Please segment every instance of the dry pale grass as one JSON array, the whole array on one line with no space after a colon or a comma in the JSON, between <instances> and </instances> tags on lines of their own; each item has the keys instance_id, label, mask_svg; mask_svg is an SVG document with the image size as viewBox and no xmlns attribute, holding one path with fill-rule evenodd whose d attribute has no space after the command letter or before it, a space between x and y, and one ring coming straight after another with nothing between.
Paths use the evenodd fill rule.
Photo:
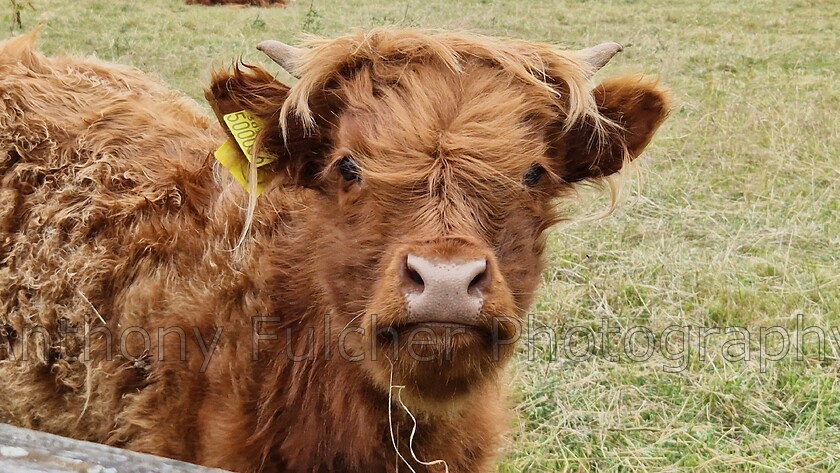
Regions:
<instances>
[{"instance_id":1,"label":"dry pale grass","mask_svg":"<svg viewBox=\"0 0 840 473\"><path fill-rule=\"evenodd\" d=\"M32 28L40 14L50 17L42 41L44 51L92 54L159 74L165 81L199 99L209 70L243 54L247 60L268 65L253 48L261 38L291 40L303 32L332 35L385 24L471 30L583 47L607 40L623 42L627 50L600 74L641 71L660 73L680 102L640 165L645 186L632 186L625 202L613 216L596 222L571 222L554 231L544 289L533 311L534 323L557 331L559 349L539 334L530 349L524 345L513 368L513 402L519 414L500 471L831 471L840 464L840 383L838 379L840 340L840 135L837 123L840 106L839 3L831 0L753 1L537 1L491 0L452 2L445 0L298 1L283 9L187 7L179 0L150 0L141 4L107 1L33 0L34 9L22 10L23 29ZM605 323L626 333L636 325L660 336L668 326L691 326L686 353L676 361L665 357L680 350L678 338L659 339L648 360L632 361L625 352L643 353L648 345L643 332L626 342L619 335L599 336ZM734 333L707 336L702 357L699 327L743 327L749 334L750 360L740 359ZM581 203L565 204L582 216L598 212L609 202L603 195L584 188ZM813 333L802 340L799 360L794 347L797 315L826 332L822 348ZM571 353L560 343L570 327L592 327L597 333L592 356L581 356L587 348L580 328L573 330ZM780 337L766 332L775 325L790 332L789 354L778 361L768 360L784 346ZM613 360L604 349L622 356ZM680 365L679 373L663 368Z\"/></svg>"}]
</instances>

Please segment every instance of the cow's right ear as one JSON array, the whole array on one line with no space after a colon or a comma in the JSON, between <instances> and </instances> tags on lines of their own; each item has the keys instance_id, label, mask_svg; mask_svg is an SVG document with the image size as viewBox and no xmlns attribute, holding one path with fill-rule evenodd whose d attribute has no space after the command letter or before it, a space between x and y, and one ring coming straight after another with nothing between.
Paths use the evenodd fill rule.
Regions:
<instances>
[{"instance_id":1,"label":"cow's right ear","mask_svg":"<svg viewBox=\"0 0 840 473\"><path fill-rule=\"evenodd\" d=\"M562 137L555 145L562 153L556 171L566 182L576 182L586 179L595 179L608 176L620 170L627 161L635 159L645 149L660 125L670 113L671 100L669 91L658 84L657 78L637 75L629 75L606 80L595 88L592 93L600 116L612 124L599 131L590 120L583 120Z\"/></svg>"},{"instance_id":2,"label":"cow's right ear","mask_svg":"<svg viewBox=\"0 0 840 473\"><path fill-rule=\"evenodd\" d=\"M223 128L232 137L231 133L224 121L224 115L245 110L262 122L263 126L257 137L257 146L275 156L278 160L266 166L272 166L271 171L281 176L284 184L313 188L317 187L319 175L325 162L327 145L319 129L308 129L294 117L290 117L287 123L287 131L285 140L280 128L280 116L282 107L289 93L290 88L277 80L269 73L260 67L242 64L229 70L217 71L213 73L210 86L205 91L205 96Z\"/></svg>"}]
</instances>

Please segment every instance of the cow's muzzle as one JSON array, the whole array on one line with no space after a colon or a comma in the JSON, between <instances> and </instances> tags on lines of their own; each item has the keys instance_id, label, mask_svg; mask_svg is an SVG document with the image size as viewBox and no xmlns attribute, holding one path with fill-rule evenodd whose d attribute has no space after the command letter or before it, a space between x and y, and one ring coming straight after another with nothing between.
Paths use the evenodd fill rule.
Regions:
<instances>
[{"instance_id":1,"label":"cow's muzzle","mask_svg":"<svg viewBox=\"0 0 840 473\"><path fill-rule=\"evenodd\" d=\"M511 356L520 329L517 309L498 262L490 248L480 240L464 237L446 237L433 240L405 242L394 249L368 310L375 340L365 346L371 350L369 369L374 378L385 388L395 382L412 386L411 392L426 402L450 401L455 397L466 394L497 372L500 365Z\"/></svg>"},{"instance_id":2,"label":"cow's muzzle","mask_svg":"<svg viewBox=\"0 0 840 473\"><path fill-rule=\"evenodd\" d=\"M403 306L400 319L388 321L391 328L456 326L472 330L489 331L492 325L491 314L498 314L500 296L508 291L493 254L481 244L472 239L464 237L448 237L440 239L403 245L394 257L390 270Z\"/></svg>"},{"instance_id":3,"label":"cow's muzzle","mask_svg":"<svg viewBox=\"0 0 840 473\"><path fill-rule=\"evenodd\" d=\"M492 276L488 270L486 258L459 259L435 259L408 253L402 265L402 290L406 301L407 315L406 323L428 324L432 323L457 324L468 326L482 326L481 311L484 299L483 291L489 287Z\"/></svg>"}]
</instances>

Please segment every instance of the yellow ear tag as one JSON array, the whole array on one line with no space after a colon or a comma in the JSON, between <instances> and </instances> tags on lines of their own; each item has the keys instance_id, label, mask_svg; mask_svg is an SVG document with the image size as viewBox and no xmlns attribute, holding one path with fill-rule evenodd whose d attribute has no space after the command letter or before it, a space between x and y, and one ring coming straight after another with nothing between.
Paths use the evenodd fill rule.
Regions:
<instances>
[{"instance_id":1,"label":"yellow ear tag","mask_svg":"<svg viewBox=\"0 0 840 473\"><path fill-rule=\"evenodd\" d=\"M262 121L254 116L246 110L230 113L223 116L224 121L234 138L245 155L249 162L253 161L251 154L252 148L257 136L263 125ZM257 158L257 167L261 167L276 160L276 157L262 149Z\"/></svg>"},{"instance_id":2,"label":"yellow ear tag","mask_svg":"<svg viewBox=\"0 0 840 473\"><path fill-rule=\"evenodd\" d=\"M214 155L217 161L230 172L230 173L243 188L250 192L250 188L248 180L249 172L249 163L242 152L233 139L228 139L220 148L215 151ZM272 172L257 168L257 175L256 195L259 197L273 177Z\"/></svg>"},{"instance_id":3,"label":"yellow ear tag","mask_svg":"<svg viewBox=\"0 0 840 473\"><path fill-rule=\"evenodd\" d=\"M215 158L219 161L244 188L250 192L250 188L248 180L249 172L249 164L252 160L251 151L258 133L262 127L261 121L245 110L228 114L223 116L224 121L234 138L226 141L214 154ZM265 165L275 161L276 157L263 150L258 155L256 163L257 168L257 176L256 195L259 196L273 177L273 172L261 168Z\"/></svg>"}]
</instances>

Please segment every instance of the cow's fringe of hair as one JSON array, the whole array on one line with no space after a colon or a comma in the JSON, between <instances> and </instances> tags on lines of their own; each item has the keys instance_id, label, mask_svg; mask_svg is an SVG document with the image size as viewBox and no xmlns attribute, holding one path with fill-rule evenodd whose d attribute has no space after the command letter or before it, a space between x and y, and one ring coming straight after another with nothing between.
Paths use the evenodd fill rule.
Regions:
<instances>
[{"instance_id":1,"label":"cow's fringe of hair","mask_svg":"<svg viewBox=\"0 0 840 473\"><path fill-rule=\"evenodd\" d=\"M400 69L408 60L436 61L455 72L461 72L464 60L473 59L494 63L520 80L544 90L565 113L565 126L567 130L583 119L588 119L599 135L604 135L614 124L599 114L590 89L590 79L594 71L577 51L560 51L551 45L511 39L501 39L473 34L379 28L367 32L360 30L334 40L309 36L302 44L301 55L292 65L301 78L291 89L280 113L280 123L284 138L287 133L289 116L293 114L308 128L315 128L315 117L309 106L310 96L347 68L364 63L371 64L374 70ZM562 97L557 82L564 84L569 97Z\"/></svg>"},{"instance_id":2,"label":"cow's fringe of hair","mask_svg":"<svg viewBox=\"0 0 840 473\"><path fill-rule=\"evenodd\" d=\"M473 34L380 28L369 31L358 30L351 34L334 39L308 36L300 46L301 55L291 65L300 78L291 88L280 112L279 123L284 140L289 137L289 122L293 115L311 132L315 126L315 115L310 106L311 97L325 88L330 81L348 70L363 64L369 65L371 70L390 75L404 67L408 61L421 61L437 63L457 73L462 71L466 60L477 60L495 64L524 83L536 86L536 90L542 90L564 115L564 129L567 131L583 121L593 128L593 147L607 146L609 133L617 130L620 126L600 114L591 91L590 79L594 72L592 68L577 51L561 51L551 45L511 39L502 39ZM246 240L253 221L257 204L256 187L257 168L252 162L249 171L251 185L244 225L237 244L241 246ZM610 190L611 204L604 216L609 215L619 204L623 178L606 180ZM258 139L253 152L258 153L262 143Z\"/></svg>"},{"instance_id":3,"label":"cow's fringe of hair","mask_svg":"<svg viewBox=\"0 0 840 473\"><path fill-rule=\"evenodd\" d=\"M590 148L607 148L623 127L599 112L592 90L591 78L595 71L578 51L562 51L551 45L511 39L503 39L468 33L438 32L427 30L379 28L368 31L359 30L335 39L307 36L300 45L300 56L289 64L300 78L290 89L279 113L279 127L285 141L289 136L290 121L295 119L312 133L316 125L316 116L310 105L313 95L327 88L331 80L365 64L373 74L394 77L410 62L436 63L456 73L463 71L465 61L476 60L494 64L520 81L534 86L558 107L564 119L563 126L565 132L584 122L591 129ZM608 189L611 203L605 210L582 220L597 220L611 215L621 203L628 175L625 171L590 183ZM250 191L246 209L245 222L236 246L238 248L246 242L255 217L257 203L256 184L258 171L254 162L249 165ZM632 160L629 152L625 149L624 169ZM263 143L259 138L252 151L257 154Z\"/></svg>"}]
</instances>

